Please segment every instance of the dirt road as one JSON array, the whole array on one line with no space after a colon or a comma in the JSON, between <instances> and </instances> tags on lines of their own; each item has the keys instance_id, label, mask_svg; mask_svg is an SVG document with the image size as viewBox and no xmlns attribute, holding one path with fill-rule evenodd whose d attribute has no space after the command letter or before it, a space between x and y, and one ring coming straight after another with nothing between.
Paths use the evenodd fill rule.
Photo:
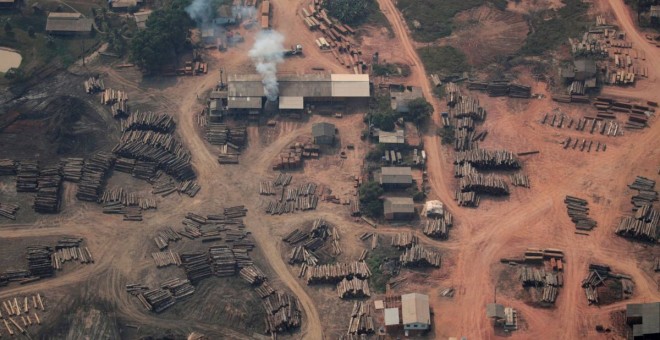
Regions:
<instances>
[{"instance_id":1,"label":"dirt road","mask_svg":"<svg viewBox=\"0 0 660 340\"><path fill-rule=\"evenodd\" d=\"M485 202L476 210L459 209L453 200L452 172L449 151L441 146L436 135L424 136L425 148L429 156L428 171L433 194L444 202L453 213L459 226L453 232L458 244L456 266L447 279L438 284L456 286L458 294L453 301L438 299L437 289L427 287L433 304L440 311L435 314L436 337L462 336L485 339L496 337L484 311L485 304L492 300L498 272L497 258L523 251L528 246L563 248L569 262L565 274L565 282L555 308L550 310L537 309L506 296L498 295L498 301L511 305L518 309L528 326L528 330L511 334L513 338L549 337L570 339L589 337L596 322L609 323L608 312L625 304L621 302L596 311L586 304L580 284L589 263L593 261L608 263L618 270L632 274L636 281L636 301L660 298L655 279L640 267L636 259L627 254L644 251L636 245L613 236L612 229L619 216L627 210L626 184L636 175L653 176L656 164L649 164L648 159L659 159L653 145L660 134L660 124L654 124L647 131L610 142L619 147L610 154L594 159L576 159L556 154L556 144L548 142L548 137L531 127L528 115L546 109L549 105L533 102L523 107L524 113L505 114L512 109L506 99L496 100L485 98L486 108L495 113L486 121L489 131L496 129L494 141L489 139L485 144L518 150L520 140L525 140L525 148L538 148L543 156L528 160L525 166L534 182L532 194L515 189L511 197L503 201ZM627 9L621 0L609 0L611 5L636 47L646 50L649 66L650 80L640 82L635 89L606 89L605 93L657 100L659 56L655 47L647 43L634 28ZM411 41L405 22L391 0L378 0L380 5L406 52L412 68L412 81L419 85L435 109L433 119L437 125L444 103L434 97L424 69ZM607 197L607 201L594 207L594 213L601 226L588 238L577 238L570 224L566 222L565 209L561 203L563 196L570 193L593 197ZM565 164L565 170L556 168L559 163ZM552 327L553 324L562 324L561 328ZM578 315L590 315L581 319Z\"/></svg>"}]
</instances>

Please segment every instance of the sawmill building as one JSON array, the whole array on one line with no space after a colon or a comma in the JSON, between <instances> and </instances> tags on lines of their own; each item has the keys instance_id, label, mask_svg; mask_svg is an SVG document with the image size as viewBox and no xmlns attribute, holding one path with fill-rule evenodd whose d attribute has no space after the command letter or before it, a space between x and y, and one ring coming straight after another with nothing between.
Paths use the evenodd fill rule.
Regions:
<instances>
[{"instance_id":1,"label":"sawmill building","mask_svg":"<svg viewBox=\"0 0 660 340\"><path fill-rule=\"evenodd\" d=\"M409 220L413 218L415 213L413 198L409 197L386 197L384 200L384 213L385 219L390 220Z\"/></svg>"},{"instance_id":2,"label":"sawmill building","mask_svg":"<svg viewBox=\"0 0 660 340\"><path fill-rule=\"evenodd\" d=\"M51 12L48 16L46 26L46 32L53 34L71 35L76 34L88 34L92 31L93 19L84 18L81 13L73 13Z\"/></svg>"}]
</instances>

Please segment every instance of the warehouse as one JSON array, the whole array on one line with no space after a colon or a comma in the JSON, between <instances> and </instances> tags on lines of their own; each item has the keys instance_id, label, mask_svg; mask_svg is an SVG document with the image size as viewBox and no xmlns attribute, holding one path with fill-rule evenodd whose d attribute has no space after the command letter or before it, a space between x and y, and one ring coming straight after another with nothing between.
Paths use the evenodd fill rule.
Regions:
<instances>
[{"instance_id":1,"label":"warehouse","mask_svg":"<svg viewBox=\"0 0 660 340\"><path fill-rule=\"evenodd\" d=\"M416 293L412 293L408 294L401 295L402 305L402 321L404 329L407 333L411 331L417 331L422 332L430 329L431 324L430 315L429 299L428 295Z\"/></svg>"},{"instance_id":2,"label":"warehouse","mask_svg":"<svg viewBox=\"0 0 660 340\"><path fill-rule=\"evenodd\" d=\"M386 197L384 201L384 215L387 220L408 220L413 218L415 213L414 204L413 199L409 197Z\"/></svg>"},{"instance_id":3,"label":"warehouse","mask_svg":"<svg viewBox=\"0 0 660 340\"><path fill-rule=\"evenodd\" d=\"M381 185L385 190L400 189L409 187L412 183L412 171L410 167L382 167L379 181Z\"/></svg>"},{"instance_id":4,"label":"warehouse","mask_svg":"<svg viewBox=\"0 0 660 340\"><path fill-rule=\"evenodd\" d=\"M85 18L79 13L71 13L51 12L48 16L46 26L46 32L53 34L79 34L84 33L89 34L92 29L93 20Z\"/></svg>"},{"instance_id":5,"label":"warehouse","mask_svg":"<svg viewBox=\"0 0 660 340\"><path fill-rule=\"evenodd\" d=\"M278 75L279 95L279 102L277 108L283 110L303 110L309 103L321 104L326 103L331 104L336 102L367 103L370 96L369 75L337 74L308 74L304 75ZM252 110L259 110L263 107L257 99L265 98L265 93L261 75L256 74L238 75L228 76L228 94L229 98L228 109L233 110L237 113Z\"/></svg>"}]
</instances>

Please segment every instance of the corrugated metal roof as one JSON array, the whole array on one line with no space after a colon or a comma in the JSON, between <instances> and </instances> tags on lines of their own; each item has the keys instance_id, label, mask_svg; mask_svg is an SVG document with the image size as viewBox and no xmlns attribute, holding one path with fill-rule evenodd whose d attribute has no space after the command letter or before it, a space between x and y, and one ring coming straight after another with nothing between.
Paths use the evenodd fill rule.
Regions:
<instances>
[{"instance_id":1,"label":"corrugated metal roof","mask_svg":"<svg viewBox=\"0 0 660 340\"><path fill-rule=\"evenodd\" d=\"M379 139L379 143L384 144L401 144L405 143L404 132L403 130L398 130L393 132L385 131L379 131L378 137Z\"/></svg>"},{"instance_id":2,"label":"corrugated metal roof","mask_svg":"<svg viewBox=\"0 0 660 340\"><path fill-rule=\"evenodd\" d=\"M331 74L332 92L332 97L370 97L369 75L363 74Z\"/></svg>"},{"instance_id":3,"label":"corrugated metal roof","mask_svg":"<svg viewBox=\"0 0 660 340\"><path fill-rule=\"evenodd\" d=\"M308 74L304 75L278 75L279 93L280 96L294 97L314 97L319 98L342 97L369 97L369 79L368 75L349 75ZM243 74L241 75L230 75L228 79L229 96L264 96L264 94L261 75L255 74Z\"/></svg>"},{"instance_id":4,"label":"corrugated metal roof","mask_svg":"<svg viewBox=\"0 0 660 340\"><path fill-rule=\"evenodd\" d=\"M430 324L430 318L429 299L428 295L416 293L402 295L402 319L404 325L416 323L426 324Z\"/></svg>"},{"instance_id":5,"label":"corrugated metal roof","mask_svg":"<svg viewBox=\"0 0 660 340\"><path fill-rule=\"evenodd\" d=\"M386 214L393 213L414 213L414 203L411 197L386 197L384 203L384 210Z\"/></svg>"},{"instance_id":6,"label":"corrugated metal roof","mask_svg":"<svg viewBox=\"0 0 660 340\"><path fill-rule=\"evenodd\" d=\"M313 137L330 136L334 136L335 134L335 125L330 123L324 122L320 122L322 123L317 123L312 126L312 133Z\"/></svg>"},{"instance_id":7,"label":"corrugated metal roof","mask_svg":"<svg viewBox=\"0 0 660 340\"><path fill-rule=\"evenodd\" d=\"M141 1L135 0L113 0L110 4L111 8L125 8L137 6L137 4L143 2L140 0Z\"/></svg>"},{"instance_id":8,"label":"corrugated metal roof","mask_svg":"<svg viewBox=\"0 0 660 340\"><path fill-rule=\"evenodd\" d=\"M505 316L504 310L504 306L500 304L492 303L488 303L486 309L486 313L488 318L498 318L503 319Z\"/></svg>"},{"instance_id":9,"label":"corrugated metal roof","mask_svg":"<svg viewBox=\"0 0 660 340\"><path fill-rule=\"evenodd\" d=\"M228 97L228 109L258 109L262 108L262 97Z\"/></svg>"},{"instance_id":10,"label":"corrugated metal roof","mask_svg":"<svg viewBox=\"0 0 660 340\"><path fill-rule=\"evenodd\" d=\"M304 102L303 97L298 97L280 96L279 99L279 109L304 109Z\"/></svg>"},{"instance_id":11,"label":"corrugated metal roof","mask_svg":"<svg viewBox=\"0 0 660 340\"><path fill-rule=\"evenodd\" d=\"M380 184L412 184L412 176L410 167L381 167L381 177Z\"/></svg>"},{"instance_id":12,"label":"corrugated metal roof","mask_svg":"<svg viewBox=\"0 0 660 340\"><path fill-rule=\"evenodd\" d=\"M397 308L388 308L384 310L384 318L385 326L388 326L399 325L400 321L399 314L399 309Z\"/></svg>"},{"instance_id":13,"label":"corrugated metal roof","mask_svg":"<svg viewBox=\"0 0 660 340\"><path fill-rule=\"evenodd\" d=\"M46 31L51 32L91 32L93 21L92 19L83 18L80 13L53 13L55 12L49 14L46 25Z\"/></svg>"}]
</instances>

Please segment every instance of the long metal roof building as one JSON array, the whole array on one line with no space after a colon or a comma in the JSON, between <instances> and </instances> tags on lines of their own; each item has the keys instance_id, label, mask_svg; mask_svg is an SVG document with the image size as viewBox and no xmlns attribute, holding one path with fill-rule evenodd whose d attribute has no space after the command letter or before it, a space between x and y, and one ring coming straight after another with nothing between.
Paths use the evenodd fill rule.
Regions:
<instances>
[{"instance_id":1,"label":"long metal roof building","mask_svg":"<svg viewBox=\"0 0 660 340\"><path fill-rule=\"evenodd\" d=\"M308 74L304 75L278 75L279 97L327 98L368 98L370 95L369 75L363 74L356 75L352 74ZM228 89L230 97L263 97L265 94L261 75L257 74L246 74L244 75L229 75L228 80Z\"/></svg>"}]
</instances>

